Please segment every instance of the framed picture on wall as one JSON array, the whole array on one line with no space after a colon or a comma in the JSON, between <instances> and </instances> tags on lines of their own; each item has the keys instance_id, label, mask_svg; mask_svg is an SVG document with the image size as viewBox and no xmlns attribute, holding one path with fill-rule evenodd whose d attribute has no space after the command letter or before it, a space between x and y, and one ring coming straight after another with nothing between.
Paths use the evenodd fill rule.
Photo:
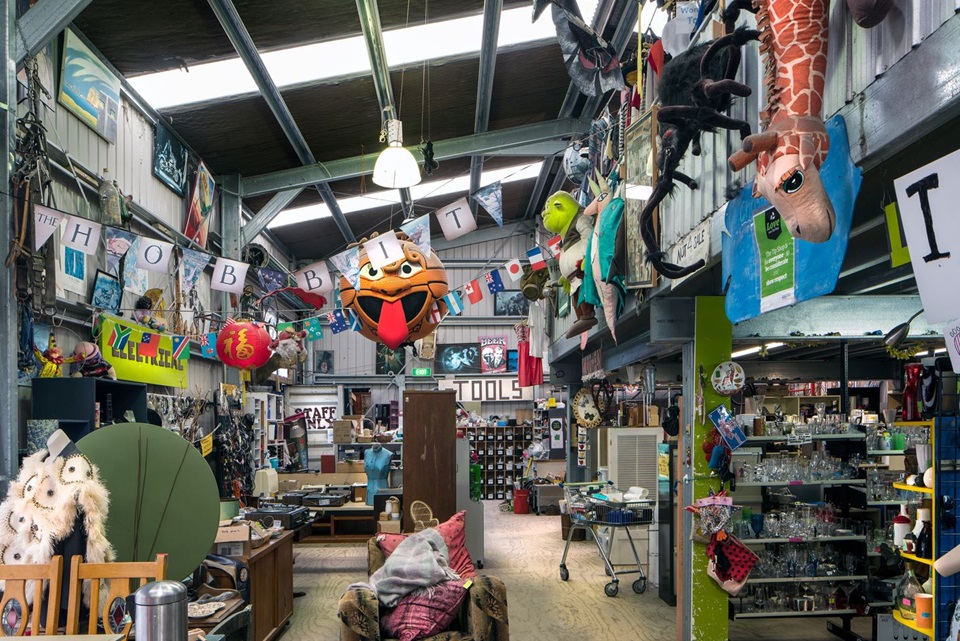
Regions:
<instances>
[{"instance_id":1,"label":"framed picture on wall","mask_svg":"<svg viewBox=\"0 0 960 641\"><path fill-rule=\"evenodd\" d=\"M656 106L643 115L627 129L624 135L625 143L625 165L624 169L627 197L625 198L624 227L626 231L626 251L627 259L625 285L628 289L651 288L657 284L657 274L647 259L647 252L640 234L640 214L647 201L658 176L655 159L657 149ZM653 212L654 220L654 228L659 231L658 210Z\"/></svg>"},{"instance_id":2,"label":"framed picture on wall","mask_svg":"<svg viewBox=\"0 0 960 641\"><path fill-rule=\"evenodd\" d=\"M505 290L496 292L494 302L494 316L527 316L529 311L529 301L522 294L520 290Z\"/></svg>"},{"instance_id":3,"label":"framed picture on wall","mask_svg":"<svg viewBox=\"0 0 960 641\"><path fill-rule=\"evenodd\" d=\"M64 40L60 84L58 95L58 100L64 107L110 143L116 143L120 105L120 80L108 68L72 30L66 28Z\"/></svg>"},{"instance_id":4,"label":"framed picture on wall","mask_svg":"<svg viewBox=\"0 0 960 641\"><path fill-rule=\"evenodd\" d=\"M382 343L376 343L376 374L380 375L391 374L398 374L403 372L405 363L405 348L401 347L394 351Z\"/></svg>"},{"instance_id":5,"label":"framed picture on wall","mask_svg":"<svg viewBox=\"0 0 960 641\"><path fill-rule=\"evenodd\" d=\"M314 354L314 374L318 376L329 375L334 374L334 352L329 350L316 350Z\"/></svg>"},{"instance_id":6,"label":"framed picture on wall","mask_svg":"<svg viewBox=\"0 0 960 641\"><path fill-rule=\"evenodd\" d=\"M451 344L439 345L436 350L435 369L437 374L481 374L480 348L478 343L457 343Z\"/></svg>"},{"instance_id":7,"label":"framed picture on wall","mask_svg":"<svg viewBox=\"0 0 960 641\"><path fill-rule=\"evenodd\" d=\"M518 372L519 351L516 349L508 349L507 352L507 372Z\"/></svg>"},{"instance_id":8,"label":"framed picture on wall","mask_svg":"<svg viewBox=\"0 0 960 641\"><path fill-rule=\"evenodd\" d=\"M158 122L156 127L153 174L168 187L180 196L184 195L186 182L188 158L188 150L172 133L162 122Z\"/></svg>"},{"instance_id":9,"label":"framed picture on wall","mask_svg":"<svg viewBox=\"0 0 960 641\"><path fill-rule=\"evenodd\" d=\"M98 269L96 275L90 299L90 305L96 308L116 313L120 307L122 295L122 290L118 277Z\"/></svg>"}]
</instances>

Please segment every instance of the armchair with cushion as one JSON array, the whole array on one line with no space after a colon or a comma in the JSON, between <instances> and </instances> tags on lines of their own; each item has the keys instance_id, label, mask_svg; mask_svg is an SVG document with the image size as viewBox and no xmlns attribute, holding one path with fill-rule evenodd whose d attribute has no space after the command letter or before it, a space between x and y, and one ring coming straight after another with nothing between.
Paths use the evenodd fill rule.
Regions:
<instances>
[{"instance_id":1,"label":"armchair with cushion","mask_svg":"<svg viewBox=\"0 0 960 641\"><path fill-rule=\"evenodd\" d=\"M502 581L494 577L476 575L469 556L462 544L463 512L438 527L449 549L450 565L468 584L466 598L451 622L444 631L425 637L401 635L401 641L421 638L427 641L509 641L509 628L505 586ZM386 614L373 590L363 587L352 586L339 600L338 615L341 621L340 641L387 641L392 638L382 628L381 614ZM368 540L368 577L382 567L404 535L380 535ZM426 618L433 618L428 611Z\"/></svg>"}]
</instances>

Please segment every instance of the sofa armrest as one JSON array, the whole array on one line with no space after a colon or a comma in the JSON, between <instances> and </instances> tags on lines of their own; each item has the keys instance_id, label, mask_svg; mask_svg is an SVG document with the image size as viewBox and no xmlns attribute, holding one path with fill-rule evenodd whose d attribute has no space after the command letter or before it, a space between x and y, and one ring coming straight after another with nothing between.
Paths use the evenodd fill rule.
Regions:
<instances>
[{"instance_id":1,"label":"sofa armrest","mask_svg":"<svg viewBox=\"0 0 960 641\"><path fill-rule=\"evenodd\" d=\"M366 588L353 588L347 590L339 600L338 609L338 617L340 621L340 641L381 641L379 617L379 602L375 592Z\"/></svg>"},{"instance_id":2,"label":"sofa armrest","mask_svg":"<svg viewBox=\"0 0 960 641\"><path fill-rule=\"evenodd\" d=\"M386 558L377 541L377 537L376 536L369 539L367 543L368 559L368 571L367 576L372 576L375 571L379 569L384 565Z\"/></svg>"},{"instance_id":3,"label":"sofa armrest","mask_svg":"<svg viewBox=\"0 0 960 641\"><path fill-rule=\"evenodd\" d=\"M502 581L495 577L481 575L473 578L473 584L469 590L467 608L467 619L468 631L474 641L509 641L509 630L508 611L505 586Z\"/></svg>"}]
</instances>

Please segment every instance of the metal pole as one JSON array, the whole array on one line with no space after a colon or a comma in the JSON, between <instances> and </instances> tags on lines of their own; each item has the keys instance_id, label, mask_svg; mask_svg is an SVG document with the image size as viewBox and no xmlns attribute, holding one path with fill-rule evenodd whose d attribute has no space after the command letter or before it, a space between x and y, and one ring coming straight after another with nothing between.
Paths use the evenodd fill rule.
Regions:
<instances>
[{"instance_id":1,"label":"metal pole","mask_svg":"<svg viewBox=\"0 0 960 641\"><path fill-rule=\"evenodd\" d=\"M693 472L692 459L688 460L687 453L695 447L692 429L696 404L696 372L694 342L688 342L683 345L682 352L683 377L682 382L683 405L681 419L679 450L678 457L680 461L681 495L682 502L690 502L687 494L692 495L693 485ZM680 577L681 589L677 595L679 602L677 617L678 639L690 641L692 635L691 616L683 616L692 612L692 574L688 569L693 567L693 548L690 536L693 526L692 514L681 509L681 522L674 525L679 529L679 539L682 543L680 568L675 571Z\"/></svg>"},{"instance_id":2,"label":"metal pole","mask_svg":"<svg viewBox=\"0 0 960 641\"><path fill-rule=\"evenodd\" d=\"M0 435L2 442L0 457L0 484L5 495L8 483L15 476L19 466L18 458L19 440L18 394L16 360L18 330L16 296L13 269L7 269L0 280L0 299L6 302L0 312L0 354L4 354L0 384ZM5 46L4 72L0 78L0 100L3 104L0 153L6 161L0 164L0 197L2 204L3 222L0 226L0 246L5 255L11 244L14 203L10 193L12 157L16 144L15 114L16 96L14 31L16 22L16 0L5 0L5 11L0 21L0 28Z\"/></svg>"},{"instance_id":3,"label":"metal pole","mask_svg":"<svg viewBox=\"0 0 960 641\"><path fill-rule=\"evenodd\" d=\"M221 256L233 260L240 260L242 216L242 199L239 192L240 182L240 175L230 175L221 177L221 205L220 218L222 245ZM239 370L224 365L225 381L234 384L239 384ZM229 293L223 292L221 298L221 308L224 319L228 316L231 308Z\"/></svg>"},{"instance_id":4,"label":"metal pole","mask_svg":"<svg viewBox=\"0 0 960 641\"><path fill-rule=\"evenodd\" d=\"M840 342L841 369L840 391L841 399L841 413L849 416L851 412L849 390L849 345L848 341L844 340Z\"/></svg>"}]
</instances>

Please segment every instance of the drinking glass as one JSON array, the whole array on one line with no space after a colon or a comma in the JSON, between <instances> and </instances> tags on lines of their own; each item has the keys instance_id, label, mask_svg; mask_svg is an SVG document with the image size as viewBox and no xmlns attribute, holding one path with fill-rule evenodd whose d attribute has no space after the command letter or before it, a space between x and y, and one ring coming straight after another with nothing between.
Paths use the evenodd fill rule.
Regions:
<instances>
[{"instance_id":1,"label":"drinking glass","mask_svg":"<svg viewBox=\"0 0 960 641\"><path fill-rule=\"evenodd\" d=\"M752 530L755 534L758 540L763 529L764 523L764 515L761 513L755 513L750 516Z\"/></svg>"}]
</instances>

